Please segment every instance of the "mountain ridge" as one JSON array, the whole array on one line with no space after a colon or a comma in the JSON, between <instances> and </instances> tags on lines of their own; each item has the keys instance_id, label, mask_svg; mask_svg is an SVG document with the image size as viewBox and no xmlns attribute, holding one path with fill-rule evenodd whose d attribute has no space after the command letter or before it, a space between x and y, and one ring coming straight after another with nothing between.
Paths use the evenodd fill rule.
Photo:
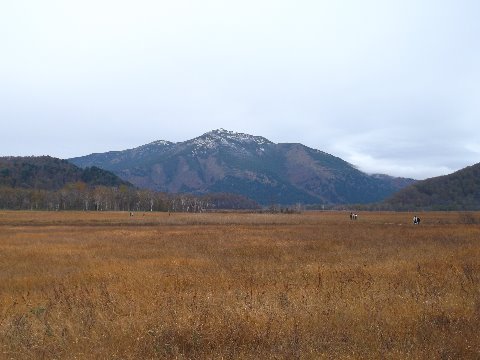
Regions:
<instances>
[{"instance_id":1,"label":"mountain ridge","mask_svg":"<svg viewBox=\"0 0 480 360\"><path fill-rule=\"evenodd\" d=\"M65 160L60 159L48 156L31 156L27 157L13 156L7 157L0 157L0 186L15 188L31 189L56 190L60 189L69 183L82 182L90 186L95 186L99 185L108 186L117 186L124 185L133 188L132 184L121 179L113 173L95 166L87 167L83 169Z\"/></svg>"},{"instance_id":2,"label":"mountain ridge","mask_svg":"<svg viewBox=\"0 0 480 360\"><path fill-rule=\"evenodd\" d=\"M380 201L401 188L414 182L414 179L399 179L387 175L377 176L368 175L344 160L320 150L311 148L299 143L275 143L263 137L220 129L216 129L192 139L176 143L160 140L128 150L92 154L68 160L80 167L95 166L108 170L137 186L159 191L196 193L229 192L247 196L264 205L274 203L284 204L303 203L307 204L320 203L330 204L347 203L364 203Z\"/></svg>"},{"instance_id":3,"label":"mountain ridge","mask_svg":"<svg viewBox=\"0 0 480 360\"><path fill-rule=\"evenodd\" d=\"M417 182L399 191L384 201L382 205L388 208L394 208L400 210L480 210L480 162L446 175L434 177Z\"/></svg>"}]
</instances>

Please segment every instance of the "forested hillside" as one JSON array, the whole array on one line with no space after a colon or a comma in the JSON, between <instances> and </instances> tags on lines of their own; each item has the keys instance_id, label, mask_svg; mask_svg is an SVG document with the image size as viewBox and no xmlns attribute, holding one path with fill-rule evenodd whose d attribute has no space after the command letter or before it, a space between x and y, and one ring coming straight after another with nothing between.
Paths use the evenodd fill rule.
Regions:
<instances>
[{"instance_id":1,"label":"forested hillside","mask_svg":"<svg viewBox=\"0 0 480 360\"><path fill-rule=\"evenodd\" d=\"M94 166L83 169L76 166L64 160L47 156L41 156L39 157L0 157L0 186L5 186L13 188L38 189L49 190L57 190L70 183L82 182L89 186L118 186L123 185L131 187L133 185L110 172Z\"/></svg>"},{"instance_id":2,"label":"forested hillside","mask_svg":"<svg viewBox=\"0 0 480 360\"><path fill-rule=\"evenodd\" d=\"M112 173L93 166L82 169L72 164L67 161L47 156L40 157L0 157L0 209L27 210L85 210L108 211L170 211L193 212L221 209L258 209L258 203L239 195L219 193L202 195L170 194L135 188L131 183L122 180Z\"/></svg>"},{"instance_id":3,"label":"forested hillside","mask_svg":"<svg viewBox=\"0 0 480 360\"><path fill-rule=\"evenodd\" d=\"M401 210L423 209L428 210L480 210L480 163L475 165L467 167L452 174L428 179L418 182L398 192L384 202L383 207Z\"/></svg>"},{"instance_id":4,"label":"forested hillside","mask_svg":"<svg viewBox=\"0 0 480 360\"><path fill-rule=\"evenodd\" d=\"M327 153L296 143L283 143L277 144L263 137L240 133L219 129L187 141L175 143L164 141L158 141L132 149L91 155L70 159L75 164L82 167L97 166L108 170L142 188L173 193L181 192L196 194L205 194L215 192L236 193L252 199L263 205L281 204L290 205L299 203L306 204L336 204L377 202L384 199L400 189L414 182L413 179L396 178L385 175L371 175L364 173L348 162Z\"/></svg>"}]
</instances>

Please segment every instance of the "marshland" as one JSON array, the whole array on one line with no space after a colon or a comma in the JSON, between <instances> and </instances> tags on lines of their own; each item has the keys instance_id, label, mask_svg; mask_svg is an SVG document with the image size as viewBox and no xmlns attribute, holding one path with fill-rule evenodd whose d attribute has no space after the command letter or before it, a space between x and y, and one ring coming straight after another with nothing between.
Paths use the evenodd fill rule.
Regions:
<instances>
[{"instance_id":1,"label":"marshland","mask_svg":"<svg viewBox=\"0 0 480 360\"><path fill-rule=\"evenodd\" d=\"M299 214L210 213L206 214L159 213L95 212L66 212L0 211L0 358L7 359L315 359L478 359L480 355L480 213L446 212L411 213L405 212L359 212L357 221L351 221L348 212L306 212ZM422 217L421 225L412 225L413 214Z\"/></svg>"}]
</instances>

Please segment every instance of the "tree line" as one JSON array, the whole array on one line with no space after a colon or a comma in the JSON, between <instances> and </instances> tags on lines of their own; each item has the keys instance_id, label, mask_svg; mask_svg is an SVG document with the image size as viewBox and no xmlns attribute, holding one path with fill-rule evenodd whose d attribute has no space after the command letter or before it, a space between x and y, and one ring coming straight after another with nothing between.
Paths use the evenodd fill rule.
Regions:
<instances>
[{"instance_id":1,"label":"tree line","mask_svg":"<svg viewBox=\"0 0 480 360\"><path fill-rule=\"evenodd\" d=\"M259 207L257 203L241 195L221 193L197 195L187 194L172 194L142 189L138 189L123 185L117 187L97 186L89 186L83 182L74 182L66 185L58 190L15 188L4 186L0 188L0 209L21 210L48 210L52 211L69 210L98 211L143 211L201 212L219 209L255 209Z\"/></svg>"}]
</instances>

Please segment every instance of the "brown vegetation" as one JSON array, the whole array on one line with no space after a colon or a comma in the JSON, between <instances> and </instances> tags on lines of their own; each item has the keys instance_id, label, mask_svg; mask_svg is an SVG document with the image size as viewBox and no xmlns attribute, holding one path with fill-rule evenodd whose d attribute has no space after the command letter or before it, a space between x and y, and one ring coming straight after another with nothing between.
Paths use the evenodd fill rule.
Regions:
<instances>
[{"instance_id":1,"label":"brown vegetation","mask_svg":"<svg viewBox=\"0 0 480 360\"><path fill-rule=\"evenodd\" d=\"M467 167L448 175L430 178L416 183L401 190L391 196L382 203L375 205L384 209L411 210L415 209L434 210L473 210L478 211L480 208L480 163Z\"/></svg>"},{"instance_id":2,"label":"brown vegetation","mask_svg":"<svg viewBox=\"0 0 480 360\"><path fill-rule=\"evenodd\" d=\"M480 352L480 217L478 213L421 213L422 225L414 226L409 213L360 213L357 221L350 221L348 213L336 212L293 214L194 214L140 213L130 218L129 213L77 212L0 212L0 358L11 359L95 358L99 359L198 358L231 359L267 358L286 359L351 358L378 358L479 359Z\"/></svg>"}]
</instances>

